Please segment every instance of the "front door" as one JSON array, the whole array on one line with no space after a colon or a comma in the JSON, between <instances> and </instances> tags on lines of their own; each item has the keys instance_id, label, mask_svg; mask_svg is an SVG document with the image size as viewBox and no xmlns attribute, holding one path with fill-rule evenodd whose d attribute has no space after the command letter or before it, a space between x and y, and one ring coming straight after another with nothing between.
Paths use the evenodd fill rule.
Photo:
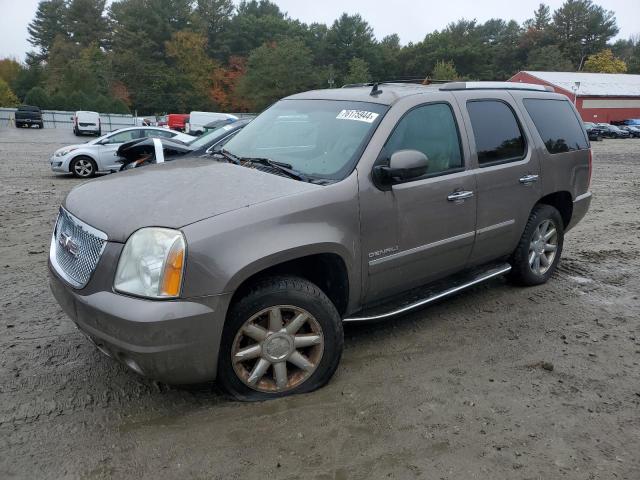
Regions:
<instances>
[{"instance_id":1,"label":"front door","mask_svg":"<svg viewBox=\"0 0 640 480\"><path fill-rule=\"evenodd\" d=\"M100 160L100 164L98 167L100 171L108 171L113 170L118 171L121 165L118 161L119 158L116 154L117 150L122 144L142 137L142 129L132 129L116 133L106 138L102 143L100 147L100 152L99 156Z\"/></svg>"},{"instance_id":2,"label":"front door","mask_svg":"<svg viewBox=\"0 0 640 480\"><path fill-rule=\"evenodd\" d=\"M428 173L421 178L393 186L390 192L367 189L361 197L363 259L366 265L367 274L365 302L371 302L418 285L440 278L465 267L473 245L476 219L475 173L465 163L455 107L445 101L420 105L409 110L399 121L384 146L376 164L388 164L390 156L398 150L418 150L426 154L429 160Z\"/></svg>"},{"instance_id":3,"label":"front door","mask_svg":"<svg viewBox=\"0 0 640 480\"><path fill-rule=\"evenodd\" d=\"M478 99L478 93L460 91L455 94L467 125L470 143L477 159L477 233L470 264L477 265L510 255L514 250L521 236L532 209L540 197L540 167L537 155L527 132L525 123L519 120L515 103L509 92L491 91L484 92L482 97Z\"/></svg>"}]
</instances>

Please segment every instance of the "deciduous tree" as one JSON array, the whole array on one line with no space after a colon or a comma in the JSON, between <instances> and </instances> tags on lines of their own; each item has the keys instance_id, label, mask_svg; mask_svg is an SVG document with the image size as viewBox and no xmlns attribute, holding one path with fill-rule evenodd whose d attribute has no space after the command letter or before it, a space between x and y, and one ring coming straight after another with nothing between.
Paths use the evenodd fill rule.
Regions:
<instances>
[{"instance_id":1,"label":"deciduous tree","mask_svg":"<svg viewBox=\"0 0 640 480\"><path fill-rule=\"evenodd\" d=\"M256 111L262 109L278 99L293 93L309 89L318 85L318 79L314 74L312 66L312 53L300 39L285 39L280 42L267 44L254 50L248 58L246 75L241 79L239 86L239 93L249 100Z\"/></svg>"},{"instance_id":2,"label":"deciduous tree","mask_svg":"<svg viewBox=\"0 0 640 480\"><path fill-rule=\"evenodd\" d=\"M627 66L625 62L615 57L609 48L588 57L584 65L584 70L589 72L606 73L625 73L627 70Z\"/></svg>"},{"instance_id":3,"label":"deciduous tree","mask_svg":"<svg viewBox=\"0 0 640 480\"><path fill-rule=\"evenodd\" d=\"M19 101L17 97L11 89L6 81L2 78L0 78L0 107L14 107L18 105Z\"/></svg>"}]
</instances>

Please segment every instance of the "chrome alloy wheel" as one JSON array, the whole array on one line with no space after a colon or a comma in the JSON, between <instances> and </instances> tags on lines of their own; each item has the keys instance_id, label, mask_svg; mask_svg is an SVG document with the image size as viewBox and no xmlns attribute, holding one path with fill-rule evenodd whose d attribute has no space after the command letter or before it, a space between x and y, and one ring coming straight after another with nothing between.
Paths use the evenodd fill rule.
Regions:
<instances>
[{"instance_id":1,"label":"chrome alloy wheel","mask_svg":"<svg viewBox=\"0 0 640 480\"><path fill-rule=\"evenodd\" d=\"M528 262L532 272L538 275L544 275L551 267L555 258L558 246L558 236L556 227L553 221L547 219L540 223L534 232L529 248Z\"/></svg>"},{"instance_id":2,"label":"chrome alloy wheel","mask_svg":"<svg viewBox=\"0 0 640 480\"><path fill-rule=\"evenodd\" d=\"M80 177L87 177L92 175L93 171L93 166L90 160L82 158L75 161L73 167L75 173Z\"/></svg>"},{"instance_id":3,"label":"chrome alloy wheel","mask_svg":"<svg viewBox=\"0 0 640 480\"><path fill-rule=\"evenodd\" d=\"M321 326L311 314L301 308L288 305L277 305L260 311L246 321L235 336L231 352L233 368L239 379L252 389L262 392L281 392L293 389L308 379L319 366L324 350L324 339Z\"/></svg>"}]
</instances>

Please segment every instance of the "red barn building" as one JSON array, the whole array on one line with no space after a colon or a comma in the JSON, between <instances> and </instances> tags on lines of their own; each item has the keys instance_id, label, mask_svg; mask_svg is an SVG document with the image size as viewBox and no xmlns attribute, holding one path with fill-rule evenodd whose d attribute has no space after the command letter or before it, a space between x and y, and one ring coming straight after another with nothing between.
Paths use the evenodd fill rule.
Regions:
<instances>
[{"instance_id":1,"label":"red barn building","mask_svg":"<svg viewBox=\"0 0 640 480\"><path fill-rule=\"evenodd\" d=\"M640 119L640 75L622 74L611 74L572 72L556 72L522 71L512 77L509 81L514 82L530 83L554 87L556 92L566 95L576 106L583 120L587 122L606 123L628 119Z\"/></svg>"}]
</instances>

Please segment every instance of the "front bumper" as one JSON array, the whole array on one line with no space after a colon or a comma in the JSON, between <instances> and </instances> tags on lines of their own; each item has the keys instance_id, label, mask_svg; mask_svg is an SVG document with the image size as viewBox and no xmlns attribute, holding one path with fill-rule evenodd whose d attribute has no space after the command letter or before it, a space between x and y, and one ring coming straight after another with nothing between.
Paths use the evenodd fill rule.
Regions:
<instances>
[{"instance_id":1,"label":"front bumper","mask_svg":"<svg viewBox=\"0 0 640 480\"><path fill-rule=\"evenodd\" d=\"M223 295L172 301L156 301L131 297L104 290L83 293L85 289L75 290L60 278L49 262L50 287L54 296L65 312L82 332L105 353L140 374L170 384L181 384L196 383L214 380L216 376L218 352L226 311L231 295Z\"/></svg>"},{"instance_id":2,"label":"front bumper","mask_svg":"<svg viewBox=\"0 0 640 480\"><path fill-rule=\"evenodd\" d=\"M69 164L69 160L68 156L63 156L61 157L51 156L49 160L50 165L53 172L64 173L70 173Z\"/></svg>"}]
</instances>

